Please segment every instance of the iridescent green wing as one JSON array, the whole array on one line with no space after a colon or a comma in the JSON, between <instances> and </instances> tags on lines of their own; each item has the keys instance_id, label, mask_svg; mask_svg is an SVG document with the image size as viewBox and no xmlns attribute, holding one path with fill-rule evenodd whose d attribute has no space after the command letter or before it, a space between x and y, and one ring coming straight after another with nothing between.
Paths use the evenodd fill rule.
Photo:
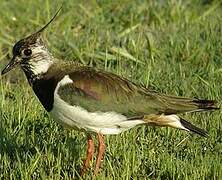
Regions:
<instances>
[{"instance_id":1,"label":"iridescent green wing","mask_svg":"<svg viewBox=\"0 0 222 180\"><path fill-rule=\"evenodd\" d=\"M156 113L158 112L157 108L158 100L155 94L149 93L145 91L142 87L138 86L131 82L125 79L113 74L95 70L91 68L81 68L75 71L68 74L74 83L70 84L67 84L59 88L58 92L61 98L71 105L75 105L80 106L87 110L91 112L99 111L103 112L112 111L118 112L128 116L133 116L145 114Z\"/></svg>"},{"instance_id":2,"label":"iridescent green wing","mask_svg":"<svg viewBox=\"0 0 222 180\"><path fill-rule=\"evenodd\" d=\"M100 71L90 68L85 67L83 68L77 68L71 71L67 71L67 75L72 79L73 83L65 85L59 88L58 92L61 98L71 105L80 106L87 110L91 112L99 111L101 112L114 111L120 113L129 117L139 116L151 114L173 114L190 111L194 111L200 108L200 103L193 99L188 98L168 96L155 92L133 83L128 80L111 73Z\"/></svg>"}]
</instances>

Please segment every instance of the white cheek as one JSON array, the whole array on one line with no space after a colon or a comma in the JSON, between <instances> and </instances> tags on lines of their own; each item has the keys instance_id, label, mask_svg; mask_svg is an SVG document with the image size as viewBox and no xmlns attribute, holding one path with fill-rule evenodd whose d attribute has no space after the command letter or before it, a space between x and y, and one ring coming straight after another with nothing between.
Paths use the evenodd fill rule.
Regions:
<instances>
[{"instance_id":1,"label":"white cheek","mask_svg":"<svg viewBox=\"0 0 222 180\"><path fill-rule=\"evenodd\" d=\"M51 65L52 65L52 61L44 60L40 60L42 61L30 61L30 64L29 62L32 71L35 75L42 74L42 73L46 73Z\"/></svg>"},{"instance_id":2,"label":"white cheek","mask_svg":"<svg viewBox=\"0 0 222 180\"><path fill-rule=\"evenodd\" d=\"M32 72L36 75L40 74L45 73L47 72L49 68L53 63L51 54L42 46L38 46L40 47L34 47L36 48L32 49L32 54L33 54L31 59L29 60L29 64Z\"/></svg>"}]
</instances>

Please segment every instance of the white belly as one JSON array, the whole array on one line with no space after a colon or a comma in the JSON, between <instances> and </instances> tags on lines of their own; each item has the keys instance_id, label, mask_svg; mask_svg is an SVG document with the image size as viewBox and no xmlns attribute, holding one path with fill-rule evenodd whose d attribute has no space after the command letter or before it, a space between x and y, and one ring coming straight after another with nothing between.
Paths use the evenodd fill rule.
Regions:
<instances>
[{"instance_id":1,"label":"white belly","mask_svg":"<svg viewBox=\"0 0 222 180\"><path fill-rule=\"evenodd\" d=\"M68 83L73 83L71 79L67 76L65 76L62 81L60 81L57 87L56 86L53 108L51 112L50 113L58 122L64 126L71 128L74 128L83 129L87 131L92 131L104 134L117 134L133 127L139 124L143 124L144 122L145 121L139 120L127 120L126 116L119 114L115 112L89 112L86 110L80 107L76 106L72 106L67 103L61 99L57 93L57 91L59 87Z\"/></svg>"}]
</instances>

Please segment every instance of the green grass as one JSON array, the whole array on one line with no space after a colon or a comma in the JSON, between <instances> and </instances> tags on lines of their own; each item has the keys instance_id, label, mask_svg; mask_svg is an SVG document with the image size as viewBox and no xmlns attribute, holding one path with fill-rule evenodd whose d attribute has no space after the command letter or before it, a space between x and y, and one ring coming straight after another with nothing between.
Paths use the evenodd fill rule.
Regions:
<instances>
[{"instance_id":1,"label":"green grass","mask_svg":"<svg viewBox=\"0 0 222 180\"><path fill-rule=\"evenodd\" d=\"M44 35L50 49L56 57L66 60L76 61L121 75L135 82L164 93L192 97L215 99L221 103L222 91L222 5L220 1L200 0L142 1L136 1L124 0L120 2L102 1L70 1L64 1L63 9L59 16L47 30ZM24 77L23 73L17 69L0 79L0 179L79 179L78 173L85 155L86 145L86 138L83 132L65 130L50 118L36 98ZM184 115L184 117L200 127L205 128L211 136L206 139L177 130L168 128L138 127L116 136L112 135L106 137L107 149L101 172L97 179L218 179L222 179L222 135L221 110L213 113L209 112ZM59 7L63 1L25 0L2 0L0 4L0 69L6 64L10 57L13 44L18 40L36 31L48 21ZM85 179L91 179L93 174L93 166L85 177Z\"/></svg>"}]
</instances>

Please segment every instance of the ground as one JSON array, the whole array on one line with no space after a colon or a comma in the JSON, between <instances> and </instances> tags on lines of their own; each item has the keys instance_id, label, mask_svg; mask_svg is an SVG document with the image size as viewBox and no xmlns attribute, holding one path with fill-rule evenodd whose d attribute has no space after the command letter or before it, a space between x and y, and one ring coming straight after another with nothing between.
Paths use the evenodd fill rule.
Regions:
<instances>
[{"instance_id":1,"label":"ground","mask_svg":"<svg viewBox=\"0 0 222 180\"><path fill-rule=\"evenodd\" d=\"M221 86L222 72L222 3L218 0L195 0L179 1L175 0L139 1L124 0L120 2L116 1L84 1L20 0L1 0L0 23L0 69L9 61L13 44L18 40L40 29L53 15L63 2L62 11L57 19L51 25L43 35L49 48L55 57L69 61L76 61L113 72L145 86L167 94L212 99L216 99L221 104L222 90ZM80 178L78 173L85 155L86 145L86 138L83 132L66 130L56 123L46 112L35 97L22 72L18 68L0 79L0 179L67 179ZM184 114L183 117L190 120L196 125L207 130L210 136L206 138L169 128L138 127L118 135L106 136L107 149L101 172L97 179L222 179L222 135L221 111L214 112ZM84 178L91 179L93 172L93 166Z\"/></svg>"}]
</instances>

